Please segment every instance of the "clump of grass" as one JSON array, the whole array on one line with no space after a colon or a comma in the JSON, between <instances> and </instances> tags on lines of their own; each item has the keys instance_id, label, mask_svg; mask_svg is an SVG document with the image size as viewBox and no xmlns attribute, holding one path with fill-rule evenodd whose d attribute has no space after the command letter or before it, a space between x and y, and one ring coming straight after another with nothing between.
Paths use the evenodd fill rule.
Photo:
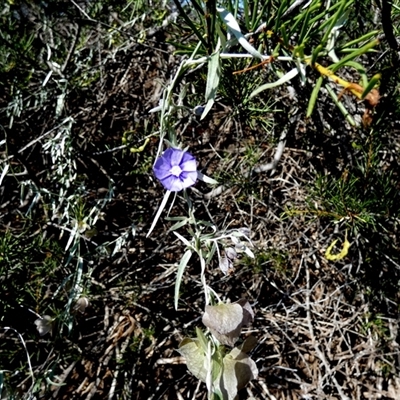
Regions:
<instances>
[{"instance_id":1,"label":"clump of grass","mask_svg":"<svg viewBox=\"0 0 400 400\"><path fill-rule=\"evenodd\" d=\"M316 176L314 186L310 188L310 193L307 204L308 208L301 210L292 209L286 211L286 215L307 214L320 218L325 218L332 221L343 223L354 235L361 234L366 234L371 231L384 231L400 216L399 195L395 178L392 172L383 168L380 159L380 143L376 137L358 151L358 163L352 167L345 168L339 176L320 174Z\"/></svg>"},{"instance_id":2,"label":"clump of grass","mask_svg":"<svg viewBox=\"0 0 400 400\"><path fill-rule=\"evenodd\" d=\"M45 239L40 235L36 235L33 240L27 240L27 231L24 231L17 236L8 231L5 231L0 241L0 276L2 276L2 294L0 299L0 303L4 312L0 318L1 323L6 323L7 315L12 316L20 304L31 308L37 312L43 312L43 301L46 296L46 288L56 273L60 262L63 258L63 250L56 241L49 239Z\"/></svg>"},{"instance_id":3,"label":"clump of grass","mask_svg":"<svg viewBox=\"0 0 400 400\"><path fill-rule=\"evenodd\" d=\"M321 215L326 215L331 217L337 221L345 221L347 226L351 228L355 234L366 229L385 229L385 225L390 218L395 216L398 211L396 202L397 192L393 184L393 180L389 174L382 175L375 170L372 174L366 175L359 170L351 172L347 170L338 178L331 176L321 176L316 180L315 189L315 196L321 199L321 210L315 209L316 214L321 211Z\"/></svg>"},{"instance_id":4,"label":"clump of grass","mask_svg":"<svg viewBox=\"0 0 400 400\"><path fill-rule=\"evenodd\" d=\"M37 343L38 334L34 323L37 318L46 314L63 313L62 302L52 297L55 287L63 278L63 274L59 267L63 260L64 253L58 242L51 238L44 238L37 230L37 226L30 224L31 220L27 219L23 230L16 234L9 231L3 232L0 242L0 272L2 288L0 299L0 307L3 311L0 317L0 326L6 329L1 332L2 338L0 346L0 363L5 371L2 379L9 398L20 398L17 391L22 390L21 381L29 380L32 384L29 392L33 393L41 389L38 385L42 372L46 374L47 368L51 365L46 362L49 354L49 348ZM30 376L29 372L30 368L29 362L31 362L35 371L38 365L42 365L43 371Z\"/></svg>"}]
</instances>

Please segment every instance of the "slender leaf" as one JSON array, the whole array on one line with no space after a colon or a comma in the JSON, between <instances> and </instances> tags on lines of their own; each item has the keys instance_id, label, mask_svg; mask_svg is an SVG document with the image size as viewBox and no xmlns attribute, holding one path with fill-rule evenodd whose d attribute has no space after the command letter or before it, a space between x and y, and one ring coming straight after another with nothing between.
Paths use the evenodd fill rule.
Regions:
<instances>
[{"instance_id":1,"label":"slender leaf","mask_svg":"<svg viewBox=\"0 0 400 400\"><path fill-rule=\"evenodd\" d=\"M347 4L346 3L347 0L342 0L340 3L340 7L334 15L334 16L329 19L329 26L326 31L321 41L322 44L325 44L330 36L332 31L338 20L342 15L345 9Z\"/></svg>"},{"instance_id":2,"label":"slender leaf","mask_svg":"<svg viewBox=\"0 0 400 400\"><path fill-rule=\"evenodd\" d=\"M312 54L311 61L311 66L313 66L314 65L319 54L323 49L323 47L320 43L314 50Z\"/></svg>"},{"instance_id":3,"label":"slender leaf","mask_svg":"<svg viewBox=\"0 0 400 400\"><path fill-rule=\"evenodd\" d=\"M176 232L173 232L186 246L192 248L192 244L185 238L180 234Z\"/></svg>"},{"instance_id":4,"label":"slender leaf","mask_svg":"<svg viewBox=\"0 0 400 400\"><path fill-rule=\"evenodd\" d=\"M167 190L165 193L161 204L153 221L148 233L147 233L146 237L149 237L153 230L166 204L171 193L172 192Z\"/></svg>"},{"instance_id":5,"label":"slender leaf","mask_svg":"<svg viewBox=\"0 0 400 400\"><path fill-rule=\"evenodd\" d=\"M289 38L287 28L288 27L282 26L280 30L282 37L283 43L286 48L288 48L290 47Z\"/></svg>"},{"instance_id":6,"label":"slender leaf","mask_svg":"<svg viewBox=\"0 0 400 400\"><path fill-rule=\"evenodd\" d=\"M345 57L343 58L338 62L330 66L330 69L334 72L338 70L341 66L345 65L349 61L354 61L352 60L366 53L374 47L379 43L379 39L375 39L362 47L358 49L357 49Z\"/></svg>"},{"instance_id":7,"label":"slender leaf","mask_svg":"<svg viewBox=\"0 0 400 400\"><path fill-rule=\"evenodd\" d=\"M365 88L362 94L361 98L364 99L373 88L374 88L381 78L381 74L377 74L373 76L368 84Z\"/></svg>"},{"instance_id":8,"label":"slender leaf","mask_svg":"<svg viewBox=\"0 0 400 400\"><path fill-rule=\"evenodd\" d=\"M241 32L239 25L232 14L227 10L223 8L217 8L221 18L228 27L229 31L235 36L241 46L249 53L254 57L263 60L263 56L249 43L245 37Z\"/></svg>"},{"instance_id":9,"label":"slender leaf","mask_svg":"<svg viewBox=\"0 0 400 400\"><path fill-rule=\"evenodd\" d=\"M6 163L0 177L0 187L1 185L3 180L7 173L10 166L7 162L7 165Z\"/></svg>"},{"instance_id":10,"label":"slender leaf","mask_svg":"<svg viewBox=\"0 0 400 400\"><path fill-rule=\"evenodd\" d=\"M265 90L273 88L281 85L289 81L295 77L299 72L297 68L294 68L282 77L276 81L274 82L265 84L259 87L250 94L249 98L251 98L257 95L261 92Z\"/></svg>"},{"instance_id":11,"label":"slender leaf","mask_svg":"<svg viewBox=\"0 0 400 400\"><path fill-rule=\"evenodd\" d=\"M335 93L329 84L326 84L325 87L335 103L346 119L352 126L357 126L357 125L352 117L344 106L339 100Z\"/></svg>"},{"instance_id":12,"label":"slender leaf","mask_svg":"<svg viewBox=\"0 0 400 400\"><path fill-rule=\"evenodd\" d=\"M347 43L346 42L346 47L347 48L341 49L341 51L346 51L346 49L361 42L366 41L373 37L376 37L380 32L379 30L375 30L366 34Z\"/></svg>"},{"instance_id":13,"label":"slender leaf","mask_svg":"<svg viewBox=\"0 0 400 400\"><path fill-rule=\"evenodd\" d=\"M220 79L221 71L220 62L220 51L217 51L209 57L208 66L208 71L206 89L205 97L206 105L204 110L201 116L201 119L204 119L212 107L215 101L216 94L217 92Z\"/></svg>"},{"instance_id":14,"label":"slender leaf","mask_svg":"<svg viewBox=\"0 0 400 400\"><path fill-rule=\"evenodd\" d=\"M171 232L176 230L184 226L189 222L189 218L185 218L181 220L173 225L169 230L170 232L171 230Z\"/></svg>"},{"instance_id":15,"label":"slender leaf","mask_svg":"<svg viewBox=\"0 0 400 400\"><path fill-rule=\"evenodd\" d=\"M192 250L188 249L183 256L178 267L176 280L175 284L175 288L174 305L176 311L178 308L179 292L182 279L184 271L193 253Z\"/></svg>"},{"instance_id":16,"label":"slender leaf","mask_svg":"<svg viewBox=\"0 0 400 400\"><path fill-rule=\"evenodd\" d=\"M207 43L202 35L198 30L183 8L181 4L181 1L177 0L173 0L175 5L179 11L180 15L184 18L185 21L193 31L205 47L206 49L207 47Z\"/></svg>"},{"instance_id":17,"label":"slender leaf","mask_svg":"<svg viewBox=\"0 0 400 400\"><path fill-rule=\"evenodd\" d=\"M316 22L320 22L323 20L337 8L340 6L340 3L335 3L327 10L322 7L323 11L315 16L309 21L310 25L312 25ZM325 28L325 27L330 25L330 18L326 20L317 28L322 32ZM334 16L330 17L333 18L333 17Z\"/></svg>"},{"instance_id":18,"label":"slender leaf","mask_svg":"<svg viewBox=\"0 0 400 400\"><path fill-rule=\"evenodd\" d=\"M298 41L299 44L302 44L306 37L307 33L309 30L311 26L309 24L310 14L310 10L309 7L305 13L305 16L301 30Z\"/></svg>"},{"instance_id":19,"label":"slender leaf","mask_svg":"<svg viewBox=\"0 0 400 400\"><path fill-rule=\"evenodd\" d=\"M287 0L283 0L285 1L282 1L278 10L275 21L275 25L274 32L278 32L279 31L279 27L282 25L281 20L282 14L283 16L284 11L287 7Z\"/></svg>"},{"instance_id":20,"label":"slender leaf","mask_svg":"<svg viewBox=\"0 0 400 400\"><path fill-rule=\"evenodd\" d=\"M201 180L206 183L211 184L218 184L218 182L212 178L207 176L203 174L199 171L198 172L198 179Z\"/></svg>"}]
</instances>

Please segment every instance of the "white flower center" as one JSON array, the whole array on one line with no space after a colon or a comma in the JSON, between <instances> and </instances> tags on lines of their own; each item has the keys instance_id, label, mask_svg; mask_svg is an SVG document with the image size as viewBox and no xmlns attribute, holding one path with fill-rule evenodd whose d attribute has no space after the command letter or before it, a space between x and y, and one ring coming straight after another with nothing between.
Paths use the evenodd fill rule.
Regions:
<instances>
[{"instance_id":1,"label":"white flower center","mask_svg":"<svg viewBox=\"0 0 400 400\"><path fill-rule=\"evenodd\" d=\"M182 171L183 170L179 167L181 166L175 166L170 169L170 173L175 176L178 177L181 175Z\"/></svg>"}]
</instances>

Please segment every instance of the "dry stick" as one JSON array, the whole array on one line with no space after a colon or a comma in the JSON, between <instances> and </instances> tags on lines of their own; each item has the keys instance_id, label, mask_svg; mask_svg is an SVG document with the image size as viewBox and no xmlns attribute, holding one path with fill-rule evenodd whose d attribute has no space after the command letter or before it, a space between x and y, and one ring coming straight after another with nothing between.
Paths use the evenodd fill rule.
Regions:
<instances>
[{"instance_id":1,"label":"dry stick","mask_svg":"<svg viewBox=\"0 0 400 400\"><path fill-rule=\"evenodd\" d=\"M89 16L85 11L86 10L84 10L73 0L70 1L79 9L79 10L87 19L93 22L97 22L97 21Z\"/></svg>"},{"instance_id":2,"label":"dry stick","mask_svg":"<svg viewBox=\"0 0 400 400\"><path fill-rule=\"evenodd\" d=\"M178 390L180 390L176 387L178 386L175 386L176 394L178 400L184 400L184 399Z\"/></svg>"},{"instance_id":3,"label":"dry stick","mask_svg":"<svg viewBox=\"0 0 400 400\"><path fill-rule=\"evenodd\" d=\"M77 361L73 361L64 371L58 378L58 380L57 384L58 384L57 388L53 393L52 398L56 399L62 386L66 384L65 382L68 376L76 365Z\"/></svg>"},{"instance_id":4,"label":"dry stick","mask_svg":"<svg viewBox=\"0 0 400 400\"><path fill-rule=\"evenodd\" d=\"M61 68L61 72L62 74L65 70L67 66L76 47L81 31L81 26L82 25L78 24L76 32L70 47L66 58Z\"/></svg>"},{"instance_id":5,"label":"dry stick","mask_svg":"<svg viewBox=\"0 0 400 400\"><path fill-rule=\"evenodd\" d=\"M271 394L270 393L267 386L264 381L260 380L259 379L258 383L262 388L264 391L263 395L264 394L266 394L270 397L267 398L270 400L277 400L276 397ZM250 383L251 385L251 382Z\"/></svg>"},{"instance_id":6,"label":"dry stick","mask_svg":"<svg viewBox=\"0 0 400 400\"><path fill-rule=\"evenodd\" d=\"M324 354L319 347L316 339L314 333L312 322L311 312L310 297L310 276L309 271L308 264L309 263L305 262L306 274L306 282L307 286L306 295L306 309L308 326L313 346L319 358L323 364L327 372L330 376L342 400L350 400L343 392L337 380L333 374L329 364Z\"/></svg>"},{"instance_id":7,"label":"dry stick","mask_svg":"<svg viewBox=\"0 0 400 400\"><path fill-rule=\"evenodd\" d=\"M112 400L114 396L115 390L117 386L117 380L121 367L121 361L131 339L131 335L134 331L135 326L135 322L132 317L128 315L127 318L129 319L130 325L128 329L121 337L127 336L126 337L119 350L118 343L115 348L116 358L117 364L115 369L113 372L113 378L108 396L108 400Z\"/></svg>"},{"instance_id":8,"label":"dry stick","mask_svg":"<svg viewBox=\"0 0 400 400\"><path fill-rule=\"evenodd\" d=\"M46 136L53 132L64 125L68 122L73 121L73 117L67 117L67 118L63 120L60 124L46 132L37 138L33 140L26 145L17 152L19 154L21 153L28 148L42 139ZM14 155L10 155L5 159L0 162L1 163L2 163L6 162L15 157Z\"/></svg>"},{"instance_id":9,"label":"dry stick","mask_svg":"<svg viewBox=\"0 0 400 400\"><path fill-rule=\"evenodd\" d=\"M392 14L391 12L392 4L390 3L386 0L382 0L381 5L382 5L381 9L382 21L382 27L385 34L385 37L390 46L393 50L397 50L398 49L398 45L394 32L393 24L391 16Z\"/></svg>"},{"instance_id":10,"label":"dry stick","mask_svg":"<svg viewBox=\"0 0 400 400\"><path fill-rule=\"evenodd\" d=\"M200 385L203 383L199 380L198 382L195 390L192 397L192 400L195 400L197 395L198 394L200 389Z\"/></svg>"},{"instance_id":11,"label":"dry stick","mask_svg":"<svg viewBox=\"0 0 400 400\"><path fill-rule=\"evenodd\" d=\"M286 131L283 131L279 139L279 142L273 159L271 163L261 165L258 167L253 169L253 171L257 173L275 169L280 160L284 150L286 142Z\"/></svg>"},{"instance_id":12,"label":"dry stick","mask_svg":"<svg viewBox=\"0 0 400 400\"><path fill-rule=\"evenodd\" d=\"M292 344L293 348L298 354L299 356L302 360L308 373L311 375L312 374L308 363L298 347L296 346L294 342L290 337L279 325L276 321L272 320L270 322L277 328L288 341ZM295 371L297 372L297 368Z\"/></svg>"}]
</instances>

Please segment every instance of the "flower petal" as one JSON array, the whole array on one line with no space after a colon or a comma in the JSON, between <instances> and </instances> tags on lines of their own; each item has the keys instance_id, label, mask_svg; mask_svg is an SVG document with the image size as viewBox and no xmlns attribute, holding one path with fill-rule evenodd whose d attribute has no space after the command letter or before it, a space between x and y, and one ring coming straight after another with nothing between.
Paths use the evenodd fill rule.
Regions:
<instances>
[{"instance_id":1,"label":"flower petal","mask_svg":"<svg viewBox=\"0 0 400 400\"><path fill-rule=\"evenodd\" d=\"M191 154L187 152L184 152L180 164L183 164L189 161L196 163L194 162L196 162L195 157Z\"/></svg>"},{"instance_id":2,"label":"flower petal","mask_svg":"<svg viewBox=\"0 0 400 400\"><path fill-rule=\"evenodd\" d=\"M167 177L161 180L160 180L165 189L169 190L173 192L180 191L184 188L182 183L179 178L176 177L172 175L171 175Z\"/></svg>"},{"instance_id":3,"label":"flower petal","mask_svg":"<svg viewBox=\"0 0 400 400\"><path fill-rule=\"evenodd\" d=\"M169 148L164 152L163 156L169 160L171 166L175 166L180 165L185 152L179 149Z\"/></svg>"},{"instance_id":4,"label":"flower petal","mask_svg":"<svg viewBox=\"0 0 400 400\"><path fill-rule=\"evenodd\" d=\"M162 157L158 158L153 168L154 173L157 179L161 180L165 178L170 175L171 175L170 171L171 167L169 160L166 159Z\"/></svg>"},{"instance_id":5,"label":"flower petal","mask_svg":"<svg viewBox=\"0 0 400 400\"><path fill-rule=\"evenodd\" d=\"M192 186L196 183L197 177L197 173L196 171L192 172L188 172L184 171L181 174L179 179L181 180L184 189L185 188Z\"/></svg>"},{"instance_id":6,"label":"flower petal","mask_svg":"<svg viewBox=\"0 0 400 400\"><path fill-rule=\"evenodd\" d=\"M180 166L183 171L193 172L197 170L197 164L195 159L193 158L192 160L188 160L184 162L181 163Z\"/></svg>"},{"instance_id":7,"label":"flower petal","mask_svg":"<svg viewBox=\"0 0 400 400\"><path fill-rule=\"evenodd\" d=\"M156 177L166 189L175 192L191 186L195 184L198 177L196 160L190 153L182 151L181 149L169 148L157 160L154 165L153 170ZM179 169L180 173L176 173Z\"/></svg>"}]
</instances>

